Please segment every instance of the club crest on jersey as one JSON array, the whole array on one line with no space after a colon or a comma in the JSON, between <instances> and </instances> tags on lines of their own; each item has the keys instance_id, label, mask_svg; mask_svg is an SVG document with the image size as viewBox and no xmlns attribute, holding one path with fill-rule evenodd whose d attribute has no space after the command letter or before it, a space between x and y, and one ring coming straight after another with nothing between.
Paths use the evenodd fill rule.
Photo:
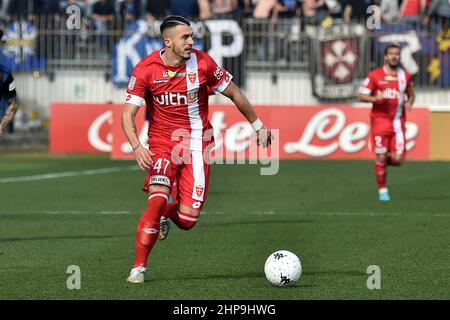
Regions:
<instances>
[{"instance_id":1,"label":"club crest on jersey","mask_svg":"<svg viewBox=\"0 0 450 320\"><path fill-rule=\"evenodd\" d=\"M128 88L128 89L133 90L136 82L136 77L132 76L131 76L129 81Z\"/></svg>"},{"instance_id":2,"label":"club crest on jersey","mask_svg":"<svg viewBox=\"0 0 450 320\"><path fill-rule=\"evenodd\" d=\"M197 78L197 74L194 72L190 72L188 75L188 77L191 83L194 84Z\"/></svg>"},{"instance_id":3,"label":"club crest on jersey","mask_svg":"<svg viewBox=\"0 0 450 320\"><path fill-rule=\"evenodd\" d=\"M202 185L197 185L195 188L196 193L199 198L203 193L203 189L204 190Z\"/></svg>"}]
</instances>

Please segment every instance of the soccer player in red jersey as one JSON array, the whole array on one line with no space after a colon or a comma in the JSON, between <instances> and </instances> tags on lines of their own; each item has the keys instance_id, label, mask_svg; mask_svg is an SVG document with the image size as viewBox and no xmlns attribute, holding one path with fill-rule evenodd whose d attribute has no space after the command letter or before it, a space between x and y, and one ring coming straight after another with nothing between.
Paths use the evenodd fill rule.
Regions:
<instances>
[{"instance_id":1,"label":"soccer player in red jersey","mask_svg":"<svg viewBox=\"0 0 450 320\"><path fill-rule=\"evenodd\" d=\"M164 239L167 235L171 221L181 229L190 230L196 223L208 192L209 172L208 152L213 144L212 127L208 120L208 92L221 93L231 99L241 113L252 125L257 134L257 141L260 146L266 147L271 144L272 136L270 130L266 129L245 96L232 81L232 76L224 69L218 66L208 54L194 49L193 31L188 20L179 16L169 16L163 20L160 28L164 46L162 50L155 51L137 64L129 81L125 105L122 115L122 127L135 153L136 161L142 170L148 170L143 190L148 194L148 205L139 222L135 244L136 248L135 260L128 281L132 283L143 283L148 257L157 239ZM139 141L134 119L144 100L151 116L148 134L149 149L144 148ZM177 190L176 202L168 204L168 197L175 182Z\"/></svg>"},{"instance_id":2,"label":"soccer player in red jersey","mask_svg":"<svg viewBox=\"0 0 450 320\"><path fill-rule=\"evenodd\" d=\"M378 68L370 72L364 82L359 91L358 97L360 101L373 103L371 114L371 137L370 144L372 149L376 156L375 165L374 169L379 190L379 200L384 201L389 201L390 197L387 186L387 168L389 165L394 166L401 166L405 160L405 133L406 111L411 111L415 98L412 79L410 74L401 67L400 60L401 47L396 44L389 44L386 48L384 54L385 63L383 67Z\"/></svg>"}]
</instances>

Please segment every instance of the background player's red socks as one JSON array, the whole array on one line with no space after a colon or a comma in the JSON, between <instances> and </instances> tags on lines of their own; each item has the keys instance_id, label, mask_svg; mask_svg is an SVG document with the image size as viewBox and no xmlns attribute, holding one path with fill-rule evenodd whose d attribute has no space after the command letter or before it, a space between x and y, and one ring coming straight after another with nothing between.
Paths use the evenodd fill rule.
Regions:
<instances>
[{"instance_id":1,"label":"background player's red socks","mask_svg":"<svg viewBox=\"0 0 450 320\"><path fill-rule=\"evenodd\" d=\"M377 182L378 186L379 189L384 188L386 188L387 180L387 169L386 164L382 164L376 161L375 164L374 168Z\"/></svg>"},{"instance_id":2,"label":"background player's red socks","mask_svg":"<svg viewBox=\"0 0 450 320\"><path fill-rule=\"evenodd\" d=\"M158 238L160 230L160 218L166 209L168 197L164 192L154 192L149 194L148 205L146 210L142 216L138 225L136 240L136 252L135 261L133 265L133 268L141 265L145 267L147 265L147 261L149 254Z\"/></svg>"},{"instance_id":3,"label":"background player's red socks","mask_svg":"<svg viewBox=\"0 0 450 320\"><path fill-rule=\"evenodd\" d=\"M190 214L178 212L178 203L176 202L168 205L164 214L164 216L170 218L180 229L187 230L191 229L196 223L198 219L198 216L195 216Z\"/></svg>"}]
</instances>

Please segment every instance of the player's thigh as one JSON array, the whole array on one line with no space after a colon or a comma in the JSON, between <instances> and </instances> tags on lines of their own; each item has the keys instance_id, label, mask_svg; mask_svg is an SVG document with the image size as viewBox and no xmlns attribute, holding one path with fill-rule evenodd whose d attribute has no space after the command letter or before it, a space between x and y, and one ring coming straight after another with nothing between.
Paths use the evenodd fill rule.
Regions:
<instances>
[{"instance_id":1,"label":"player's thigh","mask_svg":"<svg viewBox=\"0 0 450 320\"><path fill-rule=\"evenodd\" d=\"M170 191L176 178L177 167L172 161L170 153L158 153L153 156L152 155L153 165L147 172L146 178L144 184L143 191L147 193L161 191L166 193L170 193Z\"/></svg>"},{"instance_id":2,"label":"player's thigh","mask_svg":"<svg viewBox=\"0 0 450 320\"><path fill-rule=\"evenodd\" d=\"M191 160L189 163L185 163L180 170L178 180L178 186L180 210L186 209L186 213L197 215L200 213L207 196L209 185L210 165L204 161L201 151L192 151Z\"/></svg>"}]
</instances>

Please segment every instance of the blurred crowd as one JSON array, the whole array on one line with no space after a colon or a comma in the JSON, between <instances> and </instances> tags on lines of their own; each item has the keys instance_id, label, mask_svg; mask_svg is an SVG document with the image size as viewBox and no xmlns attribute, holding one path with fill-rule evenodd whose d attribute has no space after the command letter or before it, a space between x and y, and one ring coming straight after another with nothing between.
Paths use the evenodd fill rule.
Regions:
<instances>
[{"instance_id":1,"label":"blurred crowd","mask_svg":"<svg viewBox=\"0 0 450 320\"><path fill-rule=\"evenodd\" d=\"M277 19L294 17L303 19L306 23L317 24L328 18L342 19L345 24L355 19L359 20L368 17L367 8L372 5L377 5L381 11L381 18L384 23L396 23L407 22L418 23L426 25L431 18L443 18L450 19L450 2L446 0L0 0L0 17L6 23L19 16L29 19L41 15L51 16L54 21L58 21L67 15L67 8L72 5L78 5L81 9L83 17L86 17L94 23L95 27L101 29L118 20L127 21L134 21L140 19L151 21L162 18L168 14L180 15L196 20L218 19L222 18L233 19L243 16L248 17Z\"/></svg>"},{"instance_id":2,"label":"blurred crowd","mask_svg":"<svg viewBox=\"0 0 450 320\"><path fill-rule=\"evenodd\" d=\"M431 21L445 21L440 30L447 30L450 26L450 0L0 0L0 28L4 29L10 43L18 39L28 40L37 37L37 55L47 58L73 58L81 46L97 48L95 55L101 54L110 58L113 46L124 35L131 35L142 29L143 24L149 37L156 37L158 28L157 21L170 14L180 15L196 22L210 19L227 19L254 18L253 28L259 35L269 23L279 31L291 34L290 38L297 38L307 25L319 25L324 27L339 23L347 24L353 22L365 23L374 10L380 12L381 22L386 25L416 24L425 27L429 26ZM74 12L80 12L80 29L87 32L71 33L66 23ZM28 50L10 45L10 49L22 52ZM265 24L261 27L263 19Z\"/></svg>"}]
</instances>

